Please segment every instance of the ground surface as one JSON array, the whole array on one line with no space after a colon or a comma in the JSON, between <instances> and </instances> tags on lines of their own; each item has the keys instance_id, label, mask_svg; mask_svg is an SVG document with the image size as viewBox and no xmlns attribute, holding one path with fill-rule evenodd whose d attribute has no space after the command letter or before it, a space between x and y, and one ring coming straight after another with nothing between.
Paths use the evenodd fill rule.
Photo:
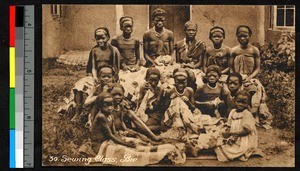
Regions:
<instances>
[{"instance_id":1,"label":"ground surface","mask_svg":"<svg viewBox=\"0 0 300 171\"><path fill-rule=\"evenodd\" d=\"M82 143L81 140L76 140L76 137L84 137L86 132L84 132L80 135L73 130L84 129L79 126L74 126L65 118L57 114L57 110L62 103L63 98L67 96L76 81L77 81L85 75L85 71L76 71L70 72L62 68L55 68L53 69L48 69L43 71L43 124L43 165L82 165L84 164L72 163L49 162L51 156L60 157L64 154L69 155L75 154L77 152L78 144ZM231 167L250 167L254 166L259 167L294 167L295 163L295 147L294 132L290 132L274 128L271 130L266 130L258 127L259 141L259 146L266 155L266 158L251 158L249 161L245 162L234 161L229 163L223 163L216 160L192 160L194 159L187 160L183 166ZM58 135L67 135L75 140L67 143L61 141L65 141L66 137L62 137ZM70 129L65 129L64 124L69 125ZM64 130L60 129L64 127Z\"/></svg>"}]
</instances>

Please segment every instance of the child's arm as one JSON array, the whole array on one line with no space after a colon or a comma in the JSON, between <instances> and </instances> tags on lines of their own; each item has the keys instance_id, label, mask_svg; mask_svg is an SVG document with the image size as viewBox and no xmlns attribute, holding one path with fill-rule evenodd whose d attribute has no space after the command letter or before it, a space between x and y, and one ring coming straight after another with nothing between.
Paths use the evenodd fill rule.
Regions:
<instances>
[{"instance_id":1,"label":"child's arm","mask_svg":"<svg viewBox=\"0 0 300 171\"><path fill-rule=\"evenodd\" d=\"M175 56L173 56L174 46L174 36L172 32L171 32L169 36L170 36L169 39L169 44L170 54L169 55L173 57ZM173 59L174 61L174 58Z\"/></svg>"},{"instance_id":2,"label":"child's arm","mask_svg":"<svg viewBox=\"0 0 300 171\"><path fill-rule=\"evenodd\" d=\"M146 60L152 63L152 65L155 65L155 61L153 60L152 59L148 54L149 48L148 50L149 44L149 39L148 41L149 34L148 36L146 32L143 37L143 42L144 56Z\"/></svg>"},{"instance_id":3,"label":"child's arm","mask_svg":"<svg viewBox=\"0 0 300 171\"><path fill-rule=\"evenodd\" d=\"M206 73L207 66L207 62L209 55L208 51L206 51L204 56L203 59L203 72Z\"/></svg>"},{"instance_id":4,"label":"child's arm","mask_svg":"<svg viewBox=\"0 0 300 171\"><path fill-rule=\"evenodd\" d=\"M138 103L137 106L139 107L146 93L146 91L144 86L143 84L140 88L139 95Z\"/></svg>"},{"instance_id":5,"label":"child's arm","mask_svg":"<svg viewBox=\"0 0 300 171\"><path fill-rule=\"evenodd\" d=\"M93 51L92 53L92 75L95 81L98 82L97 72L96 65L96 61Z\"/></svg>"},{"instance_id":6,"label":"child's arm","mask_svg":"<svg viewBox=\"0 0 300 171\"><path fill-rule=\"evenodd\" d=\"M248 81L256 76L260 71L260 53L258 49L259 48L257 48L253 46L255 62L255 69L251 75L249 77L248 75L248 80L246 81Z\"/></svg>"},{"instance_id":7,"label":"child's arm","mask_svg":"<svg viewBox=\"0 0 300 171\"><path fill-rule=\"evenodd\" d=\"M231 50L228 46L226 55L227 61L228 62L229 62L230 56L230 52ZM223 70L222 73L223 74L230 72L230 67L229 66Z\"/></svg>"},{"instance_id":8,"label":"child's arm","mask_svg":"<svg viewBox=\"0 0 300 171\"><path fill-rule=\"evenodd\" d=\"M95 119L97 119L97 122L102 125L104 134L108 136L109 138L110 139L114 141L116 143L130 147L135 147L135 144L131 142L127 142L122 140L123 139L120 139L114 135L112 131L109 127L108 123L107 123L104 115L97 115ZM93 125L95 126L94 123Z\"/></svg>"},{"instance_id":9,"label":"child's arm","mask_svg":"<svg viewBox=\"0 0 300 171\"><path fill-rule=\"evenodd\" d=\"M140 44L139 40L136 40L135 43L135 52L136 62L137 60L136 65L139 66L140 64Z\"/></svg>"},{"instance_id":10,"label":"child's arm","mask_svg":"<svg viewBox=\"0 0 300 171\"><path fill-rule=\"evenodd\" d=\"M236 55L234 49L232 49L230 53L230 57L228 63L230 69L230 73L233 73L234 71L234 59Z\"/></svg>"},{"instance_id":11,"label":"child's arm","mask_svg":"<svg viewBox=\"0 0 300 171\"><path fill-rule=\"evenodd\" d=\"M198 63L197 62L194 66L194 68L201 68L199 67L203 66L203 59L205 55L206 51L206 47L204 43L203 42L200 46L202 53L200 53Z\"/></svg>"}]
</instances>

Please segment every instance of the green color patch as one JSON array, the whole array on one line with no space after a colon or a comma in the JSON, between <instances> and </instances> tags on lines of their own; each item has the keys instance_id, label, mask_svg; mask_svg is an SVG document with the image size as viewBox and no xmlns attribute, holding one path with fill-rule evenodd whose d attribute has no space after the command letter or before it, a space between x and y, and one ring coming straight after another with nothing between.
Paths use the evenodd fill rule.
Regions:
<instances>
[{"instance_id":1,"label":"green color patch","mask_svg":"<svg viewBox=\"0 0 300 171\"><path fill-rule=\"evenodd\" d=\"M10 88L9 103L9 128L11 129L15 129L15 90L14 88Z\"/></svg>"}]
</instances>

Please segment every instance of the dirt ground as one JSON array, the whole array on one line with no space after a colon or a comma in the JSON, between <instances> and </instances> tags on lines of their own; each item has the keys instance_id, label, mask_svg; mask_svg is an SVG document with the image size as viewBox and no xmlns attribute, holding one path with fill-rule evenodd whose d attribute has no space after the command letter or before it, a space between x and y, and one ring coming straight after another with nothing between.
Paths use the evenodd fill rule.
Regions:
<instances>
[{"instance_id":1,"label":"dirt ground","mask_svg":"<svg viewBox=\"0 0 300 171\"><path fill-rule=\"evenodd\" d=\"M68 155L76 153L77 144L80 144L80 140L76 140L79 142L72 142L62 148L57 147L62 143L56 135L62 131L66 134L73 134L69 137L79 137L84 135L73 135L77 133L59 129L64 124L70 124L70 122L58 114L57 110L62 103L64 97L68 96L69 93L75 82L85 75L85 70L77 71L72 71L70 72L62 68L55 68L53 69L48 69L43 71L43 120L43 160L43 165L61 165L61 163L56 164L49 162L50 157L64 154ZM216 160L198 160L190 159L182 166L209 167L295 167L295 134L296 133L278 129L274 127L272 130L266 130L262 128L258 128L259 146L266 155L266 157L262 158L255 157L251 158L246 162L235 161L227 163L220 162ZM74 126L74 130L82 128ZM65 165L78 165L73 163Z\"/></svg>"}]
</instances>

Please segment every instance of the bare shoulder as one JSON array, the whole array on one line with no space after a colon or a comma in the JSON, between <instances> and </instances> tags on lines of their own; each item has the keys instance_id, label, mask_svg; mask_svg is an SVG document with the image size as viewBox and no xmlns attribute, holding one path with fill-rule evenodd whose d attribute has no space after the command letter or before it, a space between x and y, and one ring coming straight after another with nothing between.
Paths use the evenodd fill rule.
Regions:
<instances>
[{"instance_id":1,"label":"bare shoulder","mask_svg":"<svg viewBox=\"0 0 300 171\"><path fill-rule=\"evenodd\" d=\"M117 35L115 36L113 36L112 40L116 40L120 37Z\"/></svg>"},{"instance_id":2,"label":"bare shoulder","mask_svg":"<svg viewBox=\"0 0 300 171\"><path fill-rule=\"evenodd\" d=\"M212 52L213 49L212 44L210 47L209 45L206 49L207 52Z\"/></svg>"},{"instance_id":3,"label":"bare shoulder","mask_svg":"<svg viewBox=\"0 0 300 171\"><path fill-rule=\"evenodd\" d=\"M259 53L259 50L256 46L250 45L251 49L256 53Z\"/></svg>"},{"instance_id":4,"label":"bare shoulder","mask_svg":"<svg viewBox=\"0 0 300 171\"><path fill-rule=\"evenodd\" d=\"M194 90L190 87L186 87L187 92L192 93L194 93Z\"/></svg>"},{"instance_id":5,"label":"bare shoulder","mask_svg":"<svg viewBox=\"0 0 300 171\"><path fill-rule=\"evenodd\" d=\"M170 30L166 28L165 27L165 31L168 35L172 35L173 37L173 32Z\"/></svg>"},{"instance_id":6,"label":"bare shoulder","mask_svg":"<svg viewBox=\"0 0 300 171\"><path fill-rule=\"evenodd\" d=\"M223 47L225 50L230 52L231 50L231 48L229 46L225 45L223 45Z\"/></svg>"}]
</instances>

